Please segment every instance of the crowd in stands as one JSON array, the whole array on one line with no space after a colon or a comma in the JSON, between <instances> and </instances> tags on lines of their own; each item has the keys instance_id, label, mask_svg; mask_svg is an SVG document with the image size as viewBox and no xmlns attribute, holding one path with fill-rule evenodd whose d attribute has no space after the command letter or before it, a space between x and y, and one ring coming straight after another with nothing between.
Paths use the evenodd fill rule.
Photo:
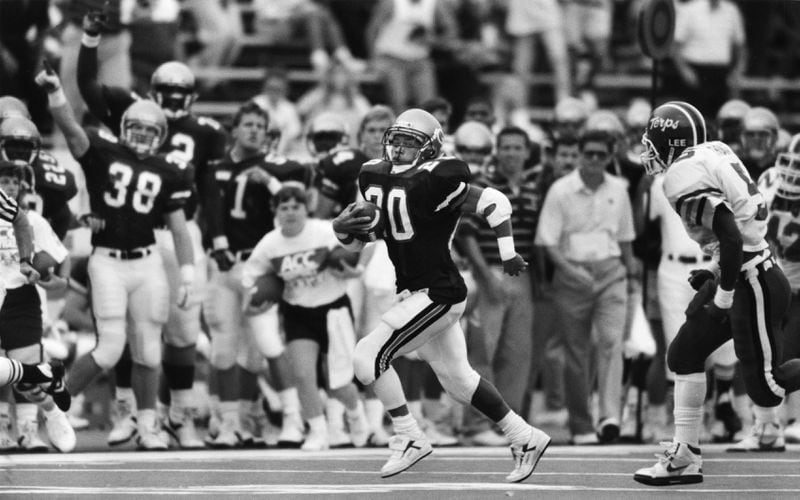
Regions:
<instances>
[{"instance_id":1,"label":"crowd in stands","mask_svg":"<svg viewBox=\"0 0 800 500\"><path fill-rule=\"evenodd\" d=\"M96 80L108 88L117 87L155 98L151 75L167 61L181 60L191 72L256 64L263 73L256 88L219 75L189 80L198 103L231 100L235 114L218 113L227 156L255 150L277 166L289 162L297 171L285 179L305 186L264 209L270 221L248 247L219 249L211 239L225 235L226 225L206 222L203 210L195 217L205 238L196 263L210 274L197 339L195 378L188 419L209 429L204 441L168 429L182 447L301 446L305 419L311 430L327 424L327 442L307 441L303 449L387 444L384 410L373 393L346 380L321 398L312 388L330 388L331 358L309 377L318 353L293 345L282 362L284 337L271 347L249 345L248 359L234 348L223 361L219 341L237 343L230 329L270 329L281 338L277 307L269 320L255 321L249 316L221 318L208 313L228 297L223 281L243 270L259 239L270 231L277 207L291 200L305 204L312 219L330 220L356 196L354 185L327 183L337 167L352 169L383 154L382 134L407 107L421 107L435 116L445 132L445 154L468 162L475 184L497 188L511 200L516 249L532 266L522 277L505 277L492 230L481 220L464 217L453 239L453 250L470 290L464 326L471 365L497 388L513 410L541 426L567 426L572 444L604 444L626 439L650 442L671 438L670 375L663 360L688 302L686 275L707 260L674 220L656 180L643 175L641 135L651 111L647 91L608 93L596 85L597 75L648 71L650 63L637 49L633 29L640 0L40 0L0 2L0 96L15 96L24 101L46 149L75 177L79 193L69 202L73 215L63 241L70 252L69 287L47 293L43 341L47 355L71 362L94 349L95 338L88 259L92 226L86 177L66 149L47 106L47 93L33 82L45 58L57 68L66 99L81 124L114 130L87 100L83 49L96 42ZM755 181L787 153L800 159L800 142L778 118L793 112L790 98L749 103L742 99L741 79L749 72L748 35L761 29L767 15L745 16L754 7L746 0L691 0L678 2L675 55L662 74L658 103L675 96L695 103L713 126L712 138L728 143L739 155ZM475 410L466 411L444 393L432 370L412 353L395 361L411 410L435 445L506 445L505 437ZM707 441L732 442L742 452L753 418L730 345L709 362ZM120 366L105 370L97 389L78 397L69 415L74 428L114 425L108 443L125 443L138 433L129 372L123 388ZM352 304L355 337L365 336L395 299L391 266L379 242L363 253L349 276L340 276ZM0 450L41 448L39 441L16 439L9 404L0 402ZM786 441L800 443L800 397L789 397L784 419ZM534 74L552 73L552 91L537 95ZM100 31L87 37L86 16L101 9ZM105 391L115 394L111 415L97 413ZM263 143L249 144L248 133L263 124ZM292 80L298 69L312 71L312 84ZM531 115L533 104L550 109L548 120ZM249 298L240 286L235 297L240 312ZM34 192L19 197L23 205L35 210ZM219 250L231 251L230 267L224 270ZM488 71L503 75L489 82L482 78ZM342 352L328 347L328 357Z\"/></svg>"}]
</instances>

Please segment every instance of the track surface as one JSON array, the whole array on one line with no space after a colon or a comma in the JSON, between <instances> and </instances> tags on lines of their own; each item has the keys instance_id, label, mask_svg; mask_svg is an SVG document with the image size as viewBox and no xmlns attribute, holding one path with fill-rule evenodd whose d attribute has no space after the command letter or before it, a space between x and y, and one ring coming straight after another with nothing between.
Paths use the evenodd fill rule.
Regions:
<instances>
[{"instance_id":1,"label":"track surface","mask_svg":"<svg viewBox=\"0 0 800 500\"><path fill-rule=\"evenodd\" d=\"M548 498L568 499L715 498L800 498L800 445L790 445L786 453L726 454L722 445L703 446L705 479L702 484L653 488L634 482L631 475L638 468L651 465L662 448L652 445L619 445L601 447L551 446L532 477L522 484L506 484L503 479L513 466L507 448L441 448L406 472L387 480L380 479L378 471L388 454L386 449L338 450L319 453L310 453L293 450L170 451L164 452L107 451L103 446L95 446L96 451L80 451L70 454L16 454L0 456L0 495L7 498L146 497L217 497L240 498L259 496L282 498L435 499Z\"/></svg>"}]
</instances>

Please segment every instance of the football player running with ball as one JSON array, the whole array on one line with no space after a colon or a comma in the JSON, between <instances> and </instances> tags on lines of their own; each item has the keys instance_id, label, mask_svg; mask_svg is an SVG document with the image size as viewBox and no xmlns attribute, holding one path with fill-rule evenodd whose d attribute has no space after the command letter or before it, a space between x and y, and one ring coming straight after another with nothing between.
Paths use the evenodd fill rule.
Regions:
<instances>
[{"instance_id":1,"label":"football player running with ball","mask_svg":"<svg viewBox=\"0 0 800 500\"><path fill-rule=\"evenodd\" d=\"M77 122L56 75L50 71L42 71L35 79L48 93L50 109L58 126L64 134L70 151L84 169L91 208L97 221L92 238L93 251L89 261L89 273L92 285L92 301L97 330L97 345L92 352L76 361L70 373L69 385L78 394L99 372L112 368L118 362L128 339L133 360L132 385L137 405L138 444L143 449L166 449L155 412L159 369L162 359L161 332L169 314L170 290L162 259L155 246L154 229L164 223L171 231L180 268L180 285L176 301L183 307L190 305L195 272L192 240L186 222L184 206L191 193L191 180L184 165L177 165L167 157L155 156L167 134L167 117L155 102L143 100L132 103L122 115L119 138L105 132L92 129L85 131ZM126 336L126 329L130 331L130 340Z\"/></svg>"},{"instance_id":2,"label":"football player running with ball","mask_svg":"<svg viewBox=\"0 0 800 500\"><path fill-rule=\"evenodd\" d=\"M416 350L421 358L430 364L445 390L459 402L471 404L499 426L510 442L515 464L506 481L519 482L529 477L551 441L547 434L529 425L508 406L494 386L483 378L468 364L465 340L459 321L465 307L466 287L451 257L449 245L461 213L477 213L483 216L496 233L505 273L515 277L528 265L515 251L510 222L511 204L503 194L491 188L482 189L469 184L470 172L467 163L454 158L440 157L444 135L439 123L431 114L419 109L410 109L399 115L384 136L384 159L364 163L358 178L360 192L366 200L378 206L385 225L384 238L397 275L397 288L401 300L382 316L380 324L357 344L354 364L355 374L364 385L374 384L374 390L391 416L395 434L390 440L391 456L381 470L382 478L401 473L432 452L431 443L409 412L401 384L391 363L396 357ZM348 249L359 250L376 235L368 233L373 221L355 203L349 205L333 222L339 241Z\"/></svg>"},{"instance_id":3,"label":"football player running with ball","mask_svg":"<svg viewBox=\"0 0 800 500\"><path fill-rule=\"evenodd\" d=\"M773 257L765 239L768 211L764 198L738 158L727 144L716 141L706 142L706 125L699 111L687 102L673 101L654 109L642 140L646 149L641 158L649 175L664 172L664 192L671 205L681 218L689 236L700 244L704 252L713 256L710 268L691 271L689 282L698 292L686 310L686 321L669 347L666 363L675 374L674 405L675 436L655 465L636 471L634 480L653 486L694 483L703 481L699 436L703 418L706 390L705 359L732 336L748 393L755 404L756 430L768 443L783 439L776 411L785 394L800 388L800 359L781 360L784 323L790 301L789 283Z\"/></svg>"}]
</instances>

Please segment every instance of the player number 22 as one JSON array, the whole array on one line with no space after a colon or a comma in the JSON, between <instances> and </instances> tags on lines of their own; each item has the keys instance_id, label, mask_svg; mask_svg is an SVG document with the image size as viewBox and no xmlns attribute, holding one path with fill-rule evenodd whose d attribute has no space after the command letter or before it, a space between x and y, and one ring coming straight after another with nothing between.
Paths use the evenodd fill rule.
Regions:
<instances>
[{"instance_id":1,"label":"player number 22","mask_svg":"<svg viewBox=\"0 0 800 500\"><path fill-rule=\"evenodd\" d=\"M382 210L383 214L388 214L389 225L394 241L408 241L414 237L414 230L411 223L408 208L406 191L401 188L393 188L388 192L386 210ZM379 207L384 207L383 200L384 193L380 187L374 186L369 186L365 192L365 198Z\"/></svg>"},{"instance_id":2,"label":"player number 22","mask_svg":"<svg viewBox=\"0 0 800 500\"><path fill-rule=\"evenodd\" d=\"M157 196L160 191L162 181L160 177L154 173L145 171L140 173L137 179L132 199L132 206L135 211L144 214L149 213L153 207ZM128 190L133 180L133 171L131 167L123 163L115 162L109 167L109 172L113 180L113 191L105 191L104 200L107 205L114 208L122 207L126 202Z\"/></svg>"}]
</instances>

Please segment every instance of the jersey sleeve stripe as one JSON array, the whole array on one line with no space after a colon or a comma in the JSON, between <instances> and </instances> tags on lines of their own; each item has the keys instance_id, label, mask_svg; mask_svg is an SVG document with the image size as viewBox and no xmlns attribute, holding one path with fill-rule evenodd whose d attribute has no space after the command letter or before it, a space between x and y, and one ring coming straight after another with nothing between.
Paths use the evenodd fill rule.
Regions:
<instances>
[{"instance_id":1,"label":"jersey sleeve stripe","mask_svg":"<svg viewBox=\"0 0 800 500\"><path fill-rule=\"evenodd\" d=\"M722 194L721 190L714 188L705 188L696 190L686 194L678 198L675 207L677 212L682 213L682 206L688 199L696 197L703 194Z\"/></svg>"},{"instance_id":2,"label":"jersey sleeve stripe","mask_svg":"<svg viewBox=\"0 0 800 500\"><path fill-rule=\"evenodd\" d=\"M4 220L8 222L13 223L17 216L19 208L16 202L5 193L4 191L0 190L0 219Z\"/></svg>"},{"instance_id":3,"label":"jersey sleeve stripe","mask_svg":"<svg viewBox=\"0 0 800 500\"><path fill-rule=\"evenodd\" d=\"M457 188L449 194L447 196L442 203L441 203L436 207L435 212L438 212L443 209L451 206L455 204L454 201L466 193L468 187L466 183L460 182Z\"/></svg>"},{"instance_id":4,"label":"jersey sleeve stripe","mask_svg":"<svg viewBox=\"0 0 800 500\"><path fill-rule=\"evenodd\" d=\"M172 194L170 198L173 199L185 199L190 197L191 195L191 191L189 190L186 190L182 191L177 191Z\"/></svg>"}]
</instances>

